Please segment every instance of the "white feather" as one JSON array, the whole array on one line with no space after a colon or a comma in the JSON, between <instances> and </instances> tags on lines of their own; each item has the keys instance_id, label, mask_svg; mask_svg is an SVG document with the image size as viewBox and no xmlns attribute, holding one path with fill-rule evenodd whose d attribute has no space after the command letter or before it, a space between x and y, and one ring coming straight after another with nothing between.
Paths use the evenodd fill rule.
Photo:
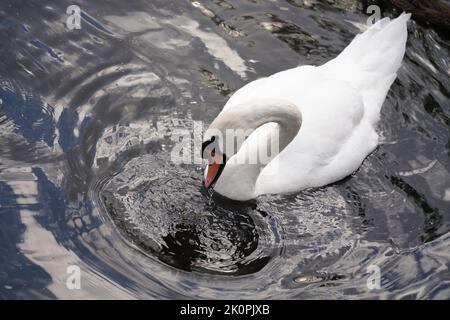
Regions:
<instances>
[{"instance_id":1,"label":"white feather","mask_svg":"<svg viewBox=\"0 0 450 320\"><path fill-rule=\"evenodd\" d=\"M226 166L216 185L216 191L230 198L241 200L246 200L262 194L284 193L295 192L306 188L322 186L339 180L356 171L367 155L373 151L378 144L378 135L374 129L379 118L380 110L389 89L395 78L404 55L407 36L407 23L411 14L402 14L396 19L384 18L354 38L338 57L321 66L302 66L277 73L267 78L256 80L239 89L229 100L222 111L244 105L256 99L282 99L292 102L300 109L303 119L301 128L297 135L280 154L261 171L252 187L238 180L245 173L236 172L243 167ZM269 135L275 126L272 122L259 128L244 142L239 152L247 152L254 149L262 135Z\"/></svg>"}]
</instances>

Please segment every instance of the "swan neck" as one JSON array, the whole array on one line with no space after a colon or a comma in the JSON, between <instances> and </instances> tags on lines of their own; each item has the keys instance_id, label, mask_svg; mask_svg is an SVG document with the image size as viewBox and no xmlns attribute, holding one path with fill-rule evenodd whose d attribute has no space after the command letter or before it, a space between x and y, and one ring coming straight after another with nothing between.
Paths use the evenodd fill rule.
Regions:
<instances>
[{"instance_id":1,"label":"swan neck","mask_svg":"<svg viewBox=\"0 0 450 320\"><path fill-rule=\"evenodd\" d=\"M302 121L302 115L299 108L294 104L288 101L275 99L277 100L266 99L268 100L258 100L241 104L221 113L217 120L225 122L216 124L223 128L238 130L240 129L252 132L266 123L277 123L279 131L279 153L295 138L301 127ZM242 146L239 144L236 151ZM211 126L215 126L214 121Z\"/></svg>"},{"instance_id":2,"label":"swan neck","mask_svg":"<svg viewBox=\"0 0 450 320\"><path fill-rule=\"evenodd\" d=\"M241 130L251 133L260 127L268 123L277 123L278 134L276 135L278 152L274 153L267 157L265 162L247 162L248 158L252 156L246 153L259 152L255 146L248 145L244 150L240 150L245 139L238 141L234 147L236 152L228 153L227 156L234 155L233 159L235 163L227 163L221 178L217 181L215 189L220 193L231 198L241 200L247 200L257 196L255 189L258 177L262 169L271 161L293 140L300 130L302 121L302 116L298 107L294 104L290 102L282 100L271 100L270 99L253 101L236 106L222 112L211 125L210 128L225 130L231 129L236 131ZM266 136L264 134L263 138L274 139L273 130ZM272 145L270 140L266 145ZM222 142L226 145L226 141Z\"/></svg>"}]
</instances>

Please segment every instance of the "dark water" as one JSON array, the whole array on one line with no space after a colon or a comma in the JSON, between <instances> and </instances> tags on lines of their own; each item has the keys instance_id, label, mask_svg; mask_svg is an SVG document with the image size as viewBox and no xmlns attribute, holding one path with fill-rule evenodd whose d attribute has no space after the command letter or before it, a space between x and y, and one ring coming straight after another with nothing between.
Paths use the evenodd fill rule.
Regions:
<instances>
[{"instance_id":1,"label":"dark water","mask_svg":"<svg viewBox=\"0 0 450 320\"><path fill-rule=\"evenodd\" d=\"M215 0L196 2L181 0L76 1L83 11L80 31L66 28L68 1L35 1L1 0L0 13L0 298L399 298L450 298L450 141L450 41L443 32L411 21L405 61L383 107L379 129L383 142L354 175L333 185L288 196L262 197L253 202L237 203L212 195L201 188L202 164L177 164L170 155L180 134L191 134L200 123L207 127L232 93L247 82L299 64L320 64L336 56L358 32L355 23L366 23L365 4L355 1L309 1ZM73 264L81 268L81 289L67 289L67 268ZM368 290L367 280L373 264L381 269L381 289ZM393 16L399 13L385 3L381 3L384 15Z\"/></svg>"}]
</instances>

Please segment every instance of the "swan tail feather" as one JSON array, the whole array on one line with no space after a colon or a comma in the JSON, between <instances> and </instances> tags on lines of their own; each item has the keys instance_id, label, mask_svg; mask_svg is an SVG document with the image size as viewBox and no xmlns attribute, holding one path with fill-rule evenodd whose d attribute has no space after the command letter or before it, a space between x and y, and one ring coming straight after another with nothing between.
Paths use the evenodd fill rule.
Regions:
<instances>
[{"instance_id":1,"label":"swan tail feather","mask_svg":"<svg viewBox=\"0 0 450 320\"><path fill-rule=\"evenodd\" d=\"M403 13L395 19L383 18L362 33L357 35L354 39L341 53L338 57L323 65L325 71L333 77L342 80L352 83L354 87L362 93L364 103L366 107L365 111L369 113L372 120L377 122L382 104L385 99L390 87L397 76L397 72L401 65L405 52L407 37L407 23L412 15Z\"/></svg>"},{"instance_id":2,"label":"swan tail feather","mask_svg":"<svg viewBox=\"0 0 450 320\"><path fill-rule=\"evenodd\" d=\"M376 23L363 33L358 35L351 43L337 58L343 61L354 63L356 67L363 71L374 72L385 76L395 73L400 66L404 55L407 37L407 23L412 15L404 13L397 18L392 20L385 18Z\"/></svg>"}]
</instances>

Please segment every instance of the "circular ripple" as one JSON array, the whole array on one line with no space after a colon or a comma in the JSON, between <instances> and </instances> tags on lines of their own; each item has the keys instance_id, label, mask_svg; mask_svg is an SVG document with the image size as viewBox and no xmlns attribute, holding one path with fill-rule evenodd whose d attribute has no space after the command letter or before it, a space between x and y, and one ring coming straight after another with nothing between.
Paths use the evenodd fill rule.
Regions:
<instances>
[{"instance_id":1,"label":"circular ripple","mask_svg":"<svg viewBox=\"0 0 450 320\"><path fill-rule=\"evenodd\" d=\"M131 160L122 169L105 184L100 192L105 207L115 223L123 233L139 247L167 264L183 270L218 274L242 275L256 272L266 265L276 250L268 244L273 243L271 238L272 234L262 216L255 209L256 203L240 203L209 196L205 190L201 191L201 173L197 168L176 166L168 161L167 155L146 155Z\"/></svg>"},{"instance_id":2,"label":"circular ripple","mask_svg":"<svg viewBox=\"0 0 450 320\"><path fill-rule=\"evenodd\" d=\"M225 275L242 275L255 273L270 264L267 271L290 286L293 278L313 275L343 255L350 248L353 236L345 222L346 204L342 197L332 189L301 193L295 196L273 197L260 197L257 201L239 202L228 200L216 195L211 195L201 187L202 168L191 166L178 166L169 161L170 155L162 152L136 157L125 164L100 187L100 197L106 210L122 233L140 249L169 265L182 270Z\"/></svg>"}]
</instances>

